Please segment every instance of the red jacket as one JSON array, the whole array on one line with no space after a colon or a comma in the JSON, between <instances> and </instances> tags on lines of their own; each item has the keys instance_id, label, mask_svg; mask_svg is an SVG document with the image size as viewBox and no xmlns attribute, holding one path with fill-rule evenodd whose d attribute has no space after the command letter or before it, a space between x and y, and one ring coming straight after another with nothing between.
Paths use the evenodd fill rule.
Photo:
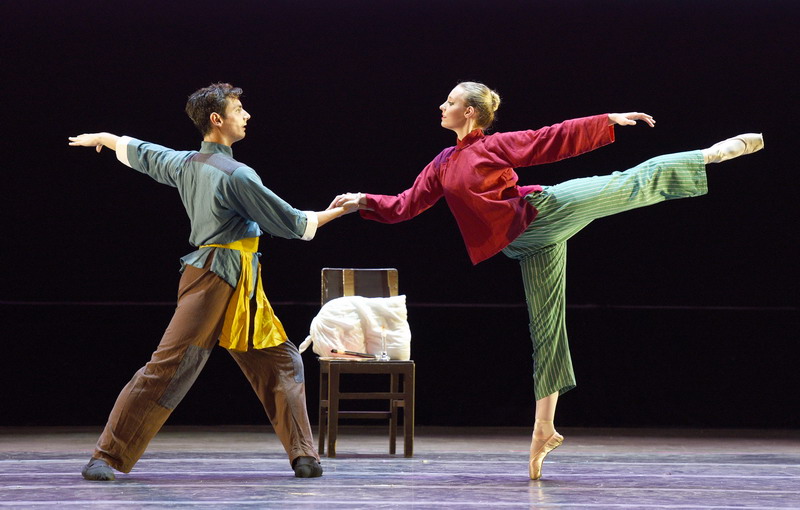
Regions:
<instances>
[{"instance_id":1,"label":"red jacket","mask_svg":"<svg viewBox=\"0 0 800 510\"><path fill-rule=\"evenodd\" d=\"M609 126L607 114L571 120L536 130L492 134L487 136L480 130L474 130L452 147L445 149L420 173L411 188L395 196L366 194L368 210L360 210L362 217L386 223L394 223L410 219L428 209L443 196L456 219L472 263L476 264L498 253L520 235L535 218L537 211L523 197L529 193L542 190L541 186L517 186L518 177L513 168L549 163L578 155L614 142L614 126Z\"/></svg>"}]
</instances>

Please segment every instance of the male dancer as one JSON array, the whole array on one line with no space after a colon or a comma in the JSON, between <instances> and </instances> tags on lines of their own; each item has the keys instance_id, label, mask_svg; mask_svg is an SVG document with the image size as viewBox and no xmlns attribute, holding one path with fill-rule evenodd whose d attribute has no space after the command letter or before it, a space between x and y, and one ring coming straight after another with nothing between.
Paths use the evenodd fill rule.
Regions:
<instances>
[{"instance_id":1,"label":"male dancer","mask_svg":"<svg viewBox=\"0 0 800 510\"><path fill-rule=\"evenodd\" d=\"M86 480L115 480L113 468L127 474L199 375L217 339L231 354L254 389L288 455L296 477L319 477L323 471L314 445L306 407L303 366L299 352L290 341L263 292L258 259L258 238L263 232L290 239L312 240L318 227L354 209L348 206L317 212L296 210L267 188L253 169L233 159L231 145L245 137L246 123L251 117L239 101L243 90L226 83L216 83L190 94L185 110L203 136L200 151L177 151L139 140L106 133L84 134L69 138L71 145L113 149L122 163L160 182L177 188L191 222L190 242L199 249L183 257L176 312L149 362L136 373L119 396L89 463L81 471ZM256 306L250 311L250 296L255 296Z\"/></svg>"}]
</instances>

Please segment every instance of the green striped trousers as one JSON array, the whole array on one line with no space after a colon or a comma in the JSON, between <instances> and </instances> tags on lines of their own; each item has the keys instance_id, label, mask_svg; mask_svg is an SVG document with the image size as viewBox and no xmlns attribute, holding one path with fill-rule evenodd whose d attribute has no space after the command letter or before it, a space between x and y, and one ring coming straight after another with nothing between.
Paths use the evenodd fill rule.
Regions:
<instances>
[{"instance_id":1,"label":"green striped trousers","mask_svg":"<svg viewBox=\"0 0 800 510\"><path fill-rule=\"evenodd\" d=\"M538 216L521 235L503 250L504 254L520 262L529 315L533 354L534 389L537 400L556 392L563 393L575 387L576 383L568 344L565 319L566 241L595 219L668 200L703 195L708 191L702 151L692 151L656 157L623 172L615 172L609 175L574 179L552 186L546 186L543 191L533 193L525 197L538 211Z\"/></svg>"}]
</instances>

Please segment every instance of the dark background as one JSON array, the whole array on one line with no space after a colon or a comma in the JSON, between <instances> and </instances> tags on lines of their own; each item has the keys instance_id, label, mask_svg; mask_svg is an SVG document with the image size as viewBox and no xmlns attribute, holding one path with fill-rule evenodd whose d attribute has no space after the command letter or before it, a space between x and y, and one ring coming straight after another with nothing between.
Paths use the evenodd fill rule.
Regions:
<instances>
[{"instance_id":1,"label":"dark background","mask_svg":"<svg viewBox=\"0 0 800 510\"><path fill-rule=\"evenodd\" d=\"M176 192L118 164L111 152L67 147L67 136L102 130L133 136L177 148L197 148L200 138L182 111L187 94L214 81L227 81L245 89L244 106L252 114L247 139L234 146L235 157L257 169L267 186L300 209L324 209L337 192L354 191L400 193L441 149L456 142L452 132L440 129L438 106L458 80L482 80L503 96L496 131L538 128L568 118L615 111L644 111L654 115L659 125L618 128L615 144L567 162L518 170L523 184L551 184L575 177L621 170L657 154L704 147L740 132L764 131L766 151L709 168L710 195L656 206L596 222L570 241L568 326L579 386L560 400L559 424L574 426L798 427L798 342L797 83L800 4L795 1L391 1L108 2L51 0L1 3L0 62L6 130L2 162L2 306L5 346L0 367L2 425L102 425L120 389L153 351L171 315L178 278L178 258L188 252L188 223ZM261 238L267 293L296 344L303 340L318 308L320 267L398 267L401 292L407 295L418 374L418 423L424 425L531 425L533 401L527 318L518 265L501 255L472 268L450 213L443 203L410 222L388 227L349 216L322 228L313 243ZM169 421L174 424L265 423L263 411L232 360L218 348L198 382ZM317 361L305 353L311 420L316 422Z\"/></svg>"}]
</instances>

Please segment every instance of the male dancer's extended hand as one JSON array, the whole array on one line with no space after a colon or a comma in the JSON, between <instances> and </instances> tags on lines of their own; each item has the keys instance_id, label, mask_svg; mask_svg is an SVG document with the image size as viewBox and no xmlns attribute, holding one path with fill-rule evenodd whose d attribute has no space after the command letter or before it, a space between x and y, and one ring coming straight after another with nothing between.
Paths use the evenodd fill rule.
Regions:
<instances>
[{"instance_id":1,"label":"male dancer's extended hand","mask_svg":"<svg viewBox=\"0 0 800 510\"><path fill-rule=\"evenodd\" d=\"M116 150L116 145L119 138L118 136L110 133L103 132L99 133L83 134L69 138L70 141L69 146L77 146L94 147L98 153L101 151L104 146L112 150Z\"/></svg>"}]
</instances>

